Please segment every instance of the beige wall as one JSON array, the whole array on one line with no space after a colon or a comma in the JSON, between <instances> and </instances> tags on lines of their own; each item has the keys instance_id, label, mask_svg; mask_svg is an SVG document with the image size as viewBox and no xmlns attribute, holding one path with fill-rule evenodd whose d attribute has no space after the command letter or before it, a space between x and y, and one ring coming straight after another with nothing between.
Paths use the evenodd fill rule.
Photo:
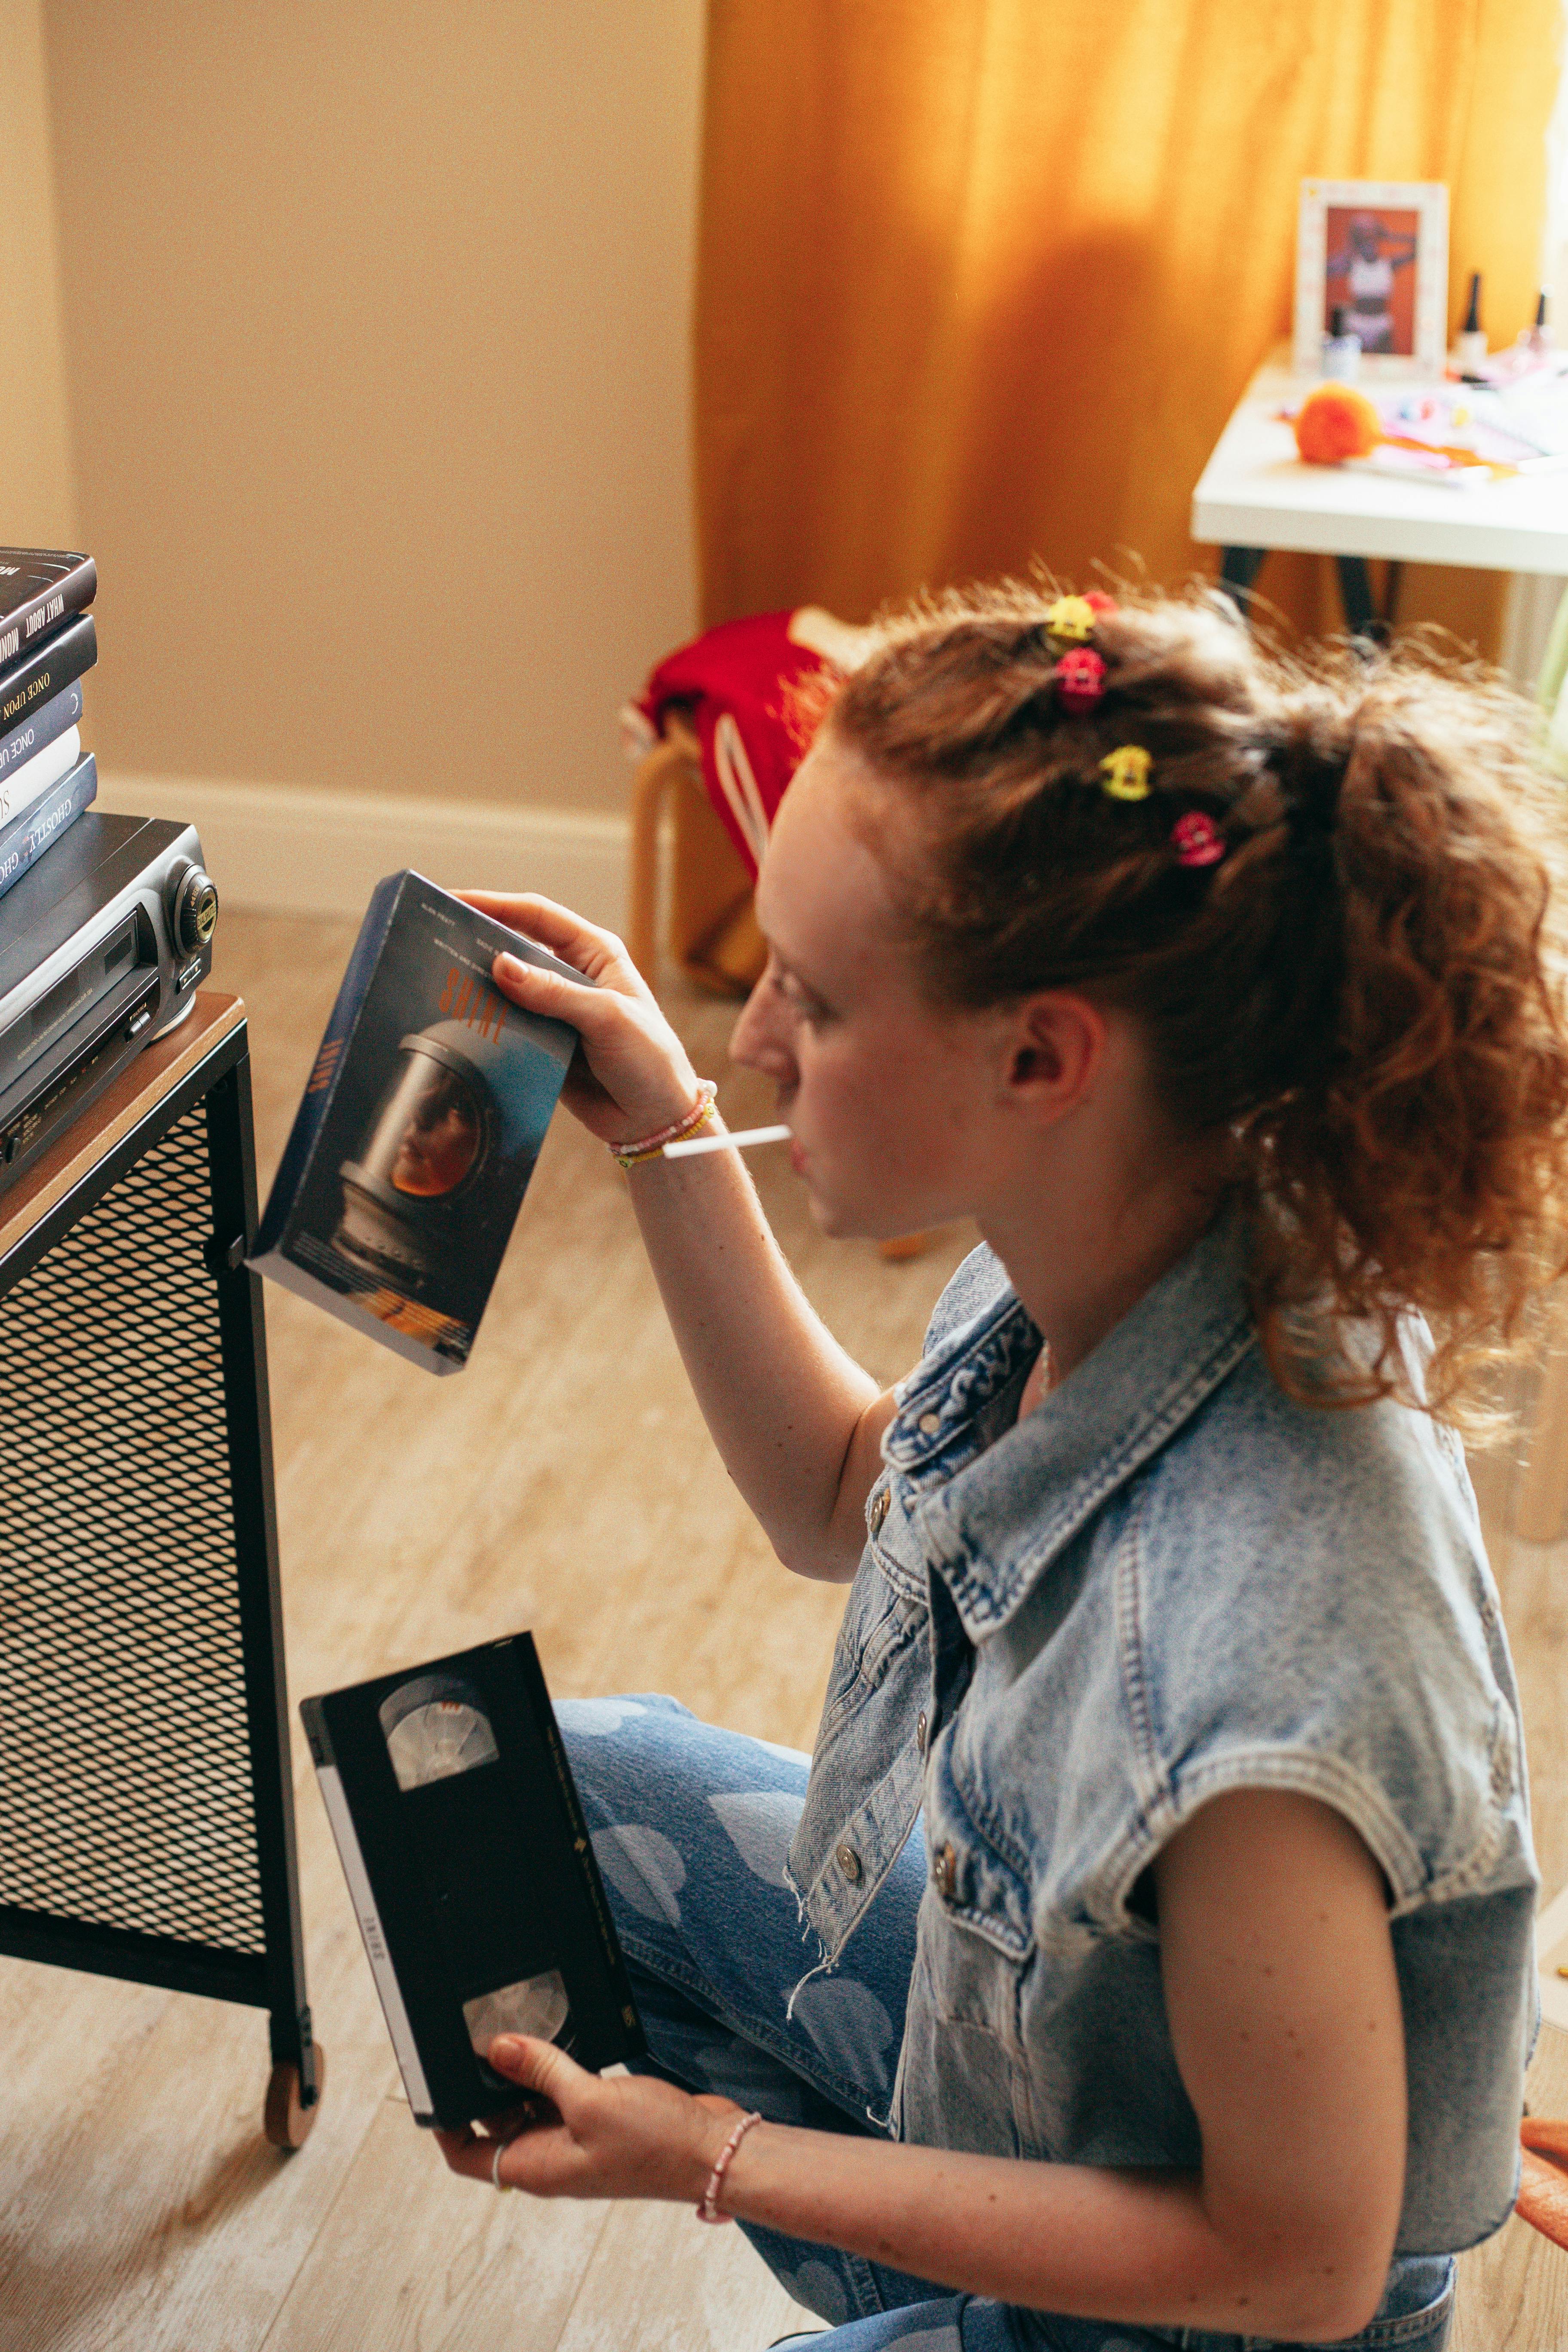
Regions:
<instances>
[{"instance_id":1,"label":"beige wall","mask_svg":"<svg viewBox=\"0 0 1568 2352\"><path fill-rule=\"evenodd\" d=\"M79 533L100 560L100 664L89 698L96 747L108 769L606 810L625 804L615 710L656 656L691 631L689 331L701 68L702 0L121 0L110 7L44 0Z\"/></svg>"},{"instance_id":2,"label":"beige wall","mask_svg":"<svg viewBox=\"0 0 1568 2352\"><path fill-rule=\"evenodd\" d=\"M5 288L6 334L4 362L0 365L0 542L16 545L70 543L78 530L66 378L61 341L58 263L40 0L0 0L0 154L5 160L5 202L0 204L0 284Z\"/></svg>"}]
</instances>

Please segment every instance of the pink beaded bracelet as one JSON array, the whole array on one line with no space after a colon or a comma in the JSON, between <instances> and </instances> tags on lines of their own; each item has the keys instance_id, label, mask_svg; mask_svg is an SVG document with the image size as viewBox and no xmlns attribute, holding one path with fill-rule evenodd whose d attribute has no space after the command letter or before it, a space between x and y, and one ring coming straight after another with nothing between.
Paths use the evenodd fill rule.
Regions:
<instances>
[{"instance_id":1,"label":"pink beaded bracelet","mask_svg":"<svg viewBox=\"0 0 1568 2352\"><path fill-rule=\"evenodd\" d=\"M694 1108L665 1129L644 1138L607 1146L618 1165L625 1170L660 1154L668 1143L682 1139L700 1128L712 1115L717 1091L716 1082L706 1080L700 1083L698 1099Z\"/></svg>"},{"instance_id":2,"label":"pink beaded bracelet","mask_svg":"<svg viewBox=\"0 0 1568 2352\"><path fill-rule=\"evenodd\" d=\"M750 2128L763 2120L759 2111L752 2111L740 2117L716 2158L702 2201L695 2209L697 2218L710 2224L731 2221L734 2217L719 2210L717 2200L725 2175L738 2147Z\"/></svg>"}]
</instances>

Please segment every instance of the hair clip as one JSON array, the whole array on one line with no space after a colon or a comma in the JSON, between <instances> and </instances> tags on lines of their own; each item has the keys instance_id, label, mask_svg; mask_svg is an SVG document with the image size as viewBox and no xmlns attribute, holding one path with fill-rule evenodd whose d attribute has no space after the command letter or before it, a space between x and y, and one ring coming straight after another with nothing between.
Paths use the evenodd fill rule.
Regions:
<instances>
[{"instance_id":1,"label":"hair clip","mask_svg":"<svg viewBox=\"0 0 1568 2352\"><path fill-rule=\"evenodd\" d=\"M1190 811L1178 818L1169 837L1178 863L1186 867L1207 867L1221 862L1226 852L1226 844L1213 820L1203 811Z\"/></svg>"},{"instance_id":2,"label":"hair clip","mask_svg":"<svg viewBox=\"0 0 1568 2352\"><path fill-rule=\"evenodd\" d=\"M1140 745L1122 745L1114 750L1099 762L1105 793L1119 800L1136 801L1148 797L1150 791L1149 776L1152 766L1152 755Z\"/></svg>"},{"instance_id":3,"label":"hair clip","mask_svg":"<svg viewBox=\"0 0 1568 2352\"><path fill-rule=\"evenodd\" d=\"M1085 596L1069 595L1058 599L1047 611L1044 624L1048 636L1068 644L1086 644L1092 634L1098 616L1095 605Z\"/></svg>"},{"instance_id":4,"label":"hair clip","mask_svg":"<svg viewBox=\"0 0 1568 2352\"><path fill-rule=\"evenodd\" d=\"M1106 665L1101 656L1090 647L1079 646L1063 655L1057 664L1053 673L1063 706L1075 714L1089 710L1098 702L1103 692Z\"/></svg>"}]
</instances>

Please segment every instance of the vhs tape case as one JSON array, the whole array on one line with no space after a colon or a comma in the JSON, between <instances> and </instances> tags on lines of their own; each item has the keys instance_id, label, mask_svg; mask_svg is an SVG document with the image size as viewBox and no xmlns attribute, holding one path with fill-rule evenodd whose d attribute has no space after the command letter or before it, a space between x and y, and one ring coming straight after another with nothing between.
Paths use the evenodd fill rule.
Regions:
<instances>
[{"instance_id":1,"label":"vhs tape case","mask_svg":"<svg viewBox=\"0 0 1568 2352\"><path fill-rule=\"evenodd\" d=\"M489 978L494 954L503 949L587 985L580 974L411 871L384 880L373 898L261 1221L250 1265L432 1371L450 1372L466 1362L577 1040L569 1025L526 1014L498 993Z\"/></svg>"}]
</instances>

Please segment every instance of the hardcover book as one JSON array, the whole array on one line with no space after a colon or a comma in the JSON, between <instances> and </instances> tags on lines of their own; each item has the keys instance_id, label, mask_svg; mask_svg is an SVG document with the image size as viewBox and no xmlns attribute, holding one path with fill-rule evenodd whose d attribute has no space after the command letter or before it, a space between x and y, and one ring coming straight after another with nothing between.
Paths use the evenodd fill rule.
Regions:
<instances>
[{"instance_id":1,"label":"hardcover book","mask_svg":"<svg viewBox=\"0 0 1568 2352\"><path fill-rule=\"evenodd\" d=\"M69 616L82 611L92 603L98 581L93 559L83 554L58 551L0 548L0 664L9 664L31 649Z\"/></svg>"},{"instance_id":2,"label":"hardcover book","mask_svg":"<svg viewBox=\"0 0 1568 2352\"><path fill-rule=\"evenodd\" d=\"M502 949L588 986L580 972L407 870L384 880L372 898L258 1233L250 1265L433 1372L453 1372L466 1362L577 1041L572 1027L522 1013L491 985L493 956Z\"/></svg>"},{"instance_id":3,"label":"hardcover book","mask_svg":"<svg viewBox=\"0 0 1568 2352\"><path fill-rule=\"evenodd\" d=\"M593 2071L641 2053L645 2047L629 1980L531 1636L525 1633L300 1703L321 1792L411 2107L418 2124L454 2129L517 2104L519 2090L484 2062L496 2034L519 2031L556 2042Z\"/></svg>"},{"instance_id":4,"label":"hardcover book","mask_svg":"<svg viewBox=\"0 0 1568 2352\"><path fill-rule=\"evenodd\" d=\"M0 829L9 825L79 763L81 756L79 730L72 726L48 743L30 753L19 765L0 775Z\"/></svg>"},{"instance_id":5,"label":"hardcover book","mask_svg":"<svg viewBox=\"0 0 1568 2352\"><path fill-rule=\"evenodd\" d=\"M97 790L96 759L89 753L0 833L0 898L4 897L95 798ZM5 916L0 913L0 932L5 929Z\"/></svg>"},{"instance_id":6,"label":"hardcover book","mask_svg":"<svg viewBox=\"0 0 1568 2352\"><path fill-rule=\"evenodd\" d=\"M21 723L0 739L0 824L21 814L29 796L28 784L35 772L30 765L36 756L79 723L83 704L80 682L74 682L35 709Z\"/></svg>"},{"instance_id":7,"label":"hardcover book","mask_svg":"<svg viewBox=\"0 0 1568 2352\"><path fill-rule=\"evenodd\" d=\"M97 658L96 624L90 615L83 615L68 623L15 662L0 667L0 727L8 733L18 727L36 707L46 704L94 665Z\"/></svg>"}]
</instances>

